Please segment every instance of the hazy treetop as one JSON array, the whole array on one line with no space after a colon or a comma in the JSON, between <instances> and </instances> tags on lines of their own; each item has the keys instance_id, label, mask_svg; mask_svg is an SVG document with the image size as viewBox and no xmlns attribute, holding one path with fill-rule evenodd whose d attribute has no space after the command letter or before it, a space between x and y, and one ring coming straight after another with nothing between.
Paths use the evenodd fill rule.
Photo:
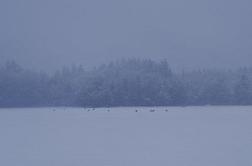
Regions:
<instances>
[{"instance_id":1,"label":"hazy treetop","mask_svg":"<svg viewBox=\"0 0 252 166\"><path fill-rule=\"evenodd\" d=\"M0 18L1 22L0 33L0 56L1 60L13 59L25 66L47 69L53 69L66 64L80 63L89 66L124 57L140 57L158 59L162 58L167 58L172 67L184 68L199 67L230 67L244 65L251 65L252 55L251 42L252 44L252 12L251 8L252 4L252 0L168 0L70 0L0 0Z\"/></svg>"}]
</instances>

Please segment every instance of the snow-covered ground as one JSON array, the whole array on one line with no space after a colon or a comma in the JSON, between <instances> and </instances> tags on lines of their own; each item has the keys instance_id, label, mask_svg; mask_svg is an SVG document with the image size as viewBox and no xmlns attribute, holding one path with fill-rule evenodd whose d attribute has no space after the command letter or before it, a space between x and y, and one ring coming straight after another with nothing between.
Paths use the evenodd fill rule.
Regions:
<instances>
[{"instance_id":1,"label":"snow-covered ground","mask_svg":"<svg viewBox=\"0 0 252 166\"><path fill-rule=\"evenodd\" d=\"M111 109L103 108L97 109L69 108L45 108L13 109L0 109L0 166L252 166L252 107L213 107L170 107L164 108L160 107L156 108L115 108Z\"/></svg>"}]
</instances>

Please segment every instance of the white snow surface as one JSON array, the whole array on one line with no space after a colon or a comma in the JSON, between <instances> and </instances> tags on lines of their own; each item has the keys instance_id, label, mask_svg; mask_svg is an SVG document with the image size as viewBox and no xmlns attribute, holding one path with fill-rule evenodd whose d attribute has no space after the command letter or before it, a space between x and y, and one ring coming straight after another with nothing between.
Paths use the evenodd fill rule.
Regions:
<instances>
[{"instance_id":1,"label":"white snow surface","mask_svg":"<svg viewBox=\"0 0 252 166\"><path fill-rule=\"evenodd\" d=\"M0 166L252 166L252 107L248 106L241 107L235 106L208 106L206 107L128 107L90 109L78 108L40 108L0 109Z\"/></svg>"}]
</instances>

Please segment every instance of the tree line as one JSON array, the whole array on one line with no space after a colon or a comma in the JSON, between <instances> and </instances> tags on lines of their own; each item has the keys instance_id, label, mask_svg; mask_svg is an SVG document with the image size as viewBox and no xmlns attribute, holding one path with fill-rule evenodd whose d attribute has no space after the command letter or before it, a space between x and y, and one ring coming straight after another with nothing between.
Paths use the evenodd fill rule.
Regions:
<instances>
[{"instance_id":1,"label":"tree line","mask_svg":"<svg viewBox=\"0 0 252 166\"><path fill-rule=\"evenodd\" d=\"M177 72L172 71L167 61L163 60L158 62L147 59L126 59L102 65L93 69L87 70L80 66L65 67L52 74L25 69L13 61L8 62L0 67L0 107L29 107L52 106L72 106L95 107L132 106L175 106L198 105L252 105L252 68L243 68L236 70L201 70Z\"/></svg>"}]
</instances>

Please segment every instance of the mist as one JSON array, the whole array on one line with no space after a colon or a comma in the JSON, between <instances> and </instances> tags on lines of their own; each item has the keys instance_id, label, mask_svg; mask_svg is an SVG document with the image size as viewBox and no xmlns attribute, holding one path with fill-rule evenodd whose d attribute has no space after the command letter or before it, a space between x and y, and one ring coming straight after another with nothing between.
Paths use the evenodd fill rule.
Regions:
<instances>
[{"instance_id":1,"label":"mist","mask_svg":"<svg viewBox=\"0 0 252 166\"><path fill-rule=\"evenodd\" d=\"M167 59L170 65L175 69L216 68L236 68L242 66L250 66L252 58L252 33L251 8L252 2L248 0L242 0L238 1L232 0L172 0L168 1L162 0L129 0L125 1L111 0L104 1L98 0L73 0L69 1L65 0L45 0L41 1L33 0L17 1L1 0L0 5L0 18L1 22L0 33L0 53L1 63L10 60L14 60L25 68L38 69L49 71L54 70L66 65L81 64L87 68L99 65L113 60L136 57L156 60Z\"/></svg>"},{"instance_id":2,"label":"mist","mask_svg":"<svg viewBox=\"0 0 252 166\"><path fill-rule=\"evenodd\" d=\"M118 166L122 165L139 166L165 166L169 165L184 166L245 166L252 165L251 155L252 151L252 29L252 0L0 0L0 154L0 165L7 166Z\"/></svg>"}]
</instances>

